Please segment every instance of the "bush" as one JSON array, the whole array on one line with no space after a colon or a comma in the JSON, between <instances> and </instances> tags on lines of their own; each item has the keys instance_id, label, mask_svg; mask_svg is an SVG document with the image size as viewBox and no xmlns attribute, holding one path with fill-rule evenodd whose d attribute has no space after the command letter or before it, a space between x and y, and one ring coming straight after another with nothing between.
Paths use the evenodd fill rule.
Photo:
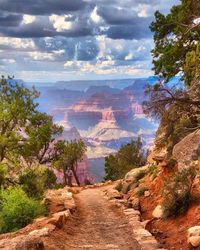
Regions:
<instances>
[{"instance_id":1,"label":"bush","mask_svg":"<svg viewBox=\"0 0 200 250\"><path fill-rule=\"evenodd\" d=\"M40 203L28 197L24 191L19 187L15 187L5 190L1 190L0 197L1 202L0 209L0 232L3 233L8 232L15 231L23 227L32 222L33 219L38 216L44 214L45 210L44 206L40 205Z\"/></svg>"},{"instance_id":2,"label":"bush","mask_svg":"<svg viewBox=\"0 0 200 250\"><path fill-rule=\"evenodd\" d=\"M125 145L122 145L121 147L116 154L111 154L105 158L105 180L113 180L123 179L127 172L128 172L134 168L137 168L145 165L146 159L145 151L143 150L142 139L138 137L136 140L132 141Z\"/></svg>"},{"instance_id":3,"label":"bush","mask_svg":"<svg viewBox=\"0 0 200 250\"><path fill-rule=\"evenodd\" d=\"M44 180L44 185L45 189L53 189L57 187L57 178L54 172L52 172L54 171L48 168L45 168L43 172L42 176Z\"/></svg>"},{"instance_id":4,"label":"bush","mask_svg":"<svg viewBox=\"0 0 200 250\"><path fill-rule=\"evenodd\" d=\"M0 164L0 186L2 186L5 182L5 180L7 172L7 168L5 164L1 163Z\"/></svg>"},{"instance_id":5,"label":"bush","mask_svg":"<svg viewBox=\"0 0 200 250\"><path fill-rule=\"evenodd\" d=\"M165 182L163 190L162 195L164 199L162 205L164 209L164 216L167 217L173 217L183 213L187 210L190 204L192 197L191 190L192 192L192 186L195 175L194 171L191 169L183 169L182 171L177 174L166 181Z\"/></svg>"},{"instance_id":6,"label":"bush","mask_svg":"<svg viewBox=\"0 0 200 250\"><path fill-rule=\"evenodd\" d=\"M56 177L52 170L49 169L45 167L41 166L42 167L34 167L36 168L26 170L19 178L19 182L22 186L23 190L26 192L29 197L36 199L41 199L46 189L54 188L56 185Z\"/></svg>"},{"instance_id":7,"label":"bush","mask_svg":"<svg viewBox=\"0 0 200 250\"><path fill-rule=\"evenodd\" d=\"M143 196L146 190L147 192L148 190L148 188L146 187L142 187L138 189L136 194L139 196Z\"/></svg>"}]
</instances>

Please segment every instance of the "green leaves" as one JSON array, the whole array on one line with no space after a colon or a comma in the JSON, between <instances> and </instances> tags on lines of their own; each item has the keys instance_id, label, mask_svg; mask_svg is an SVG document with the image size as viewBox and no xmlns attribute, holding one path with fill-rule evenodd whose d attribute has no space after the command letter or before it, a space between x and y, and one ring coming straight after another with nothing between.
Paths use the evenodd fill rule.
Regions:
<instances>
[{"instance_id":1,"label":"green leaves","mask_svg":"<svg viewBox=\"0 0 200 250\"><path fill-rule=\"evenodd\" d=\"M8 232L15 231L20 228L23 227L32 222L33 219L38 216L44 214L45 210L44 206L42 206L39 202L35 201L27 196L23 190L19 187L16 187L5 190L1 190L0 197L1 202L0 211L0 219L1 223L0 228L0 232L3 233Z\"/></svg>"},{"instance_id":2,"label":"green leaves","mask_svg":"<svg viewBox=\"0 0 200 250\"><path fill-rule=\"evenodd\" d=\"M120 148L116 155L112 155L112 154L105 158L105 171L106 173L105 180L115 180L123 178L126 173L132 169L136 167L139 167L145 164L146 158L145 160L144 152L142 148L142 143L140 138L138 138L138 139L129 143L125 145Z\"/></svg>"},{"instance_id":3,"label":"green leaves","mask_svg":"<svg viewBox=\"0 0 200 250\"><path fill-rule=\"evenodd\" d=\"M62 141L58 141L55 145L55 149L57 153L57 158L54 162L54 166L59 170L62 170L64 175L65 181L66 183L66 172L72 171L76 180L78 185L79 185L79 181L76 175L77 165L78 162L81 161L87 149L87 148L83 140L74 140L72 141L66 141L68 142Z\"/></svg>"},{"instance_id":4,"label":"green leaves","mask_svg":"<svg viewBox=\"0 0 200 250\"><path fill-rule=\"evenodd\" d=\"M37 109L38 104L36 102L36 98L40 95L34 88L31 90L23 86L18 84L12 79L8 79L2 78L0 81L0 162L6 160L11 165L16 165L16 160L20 164L30 166L37 163L43 164L52 161L55 155L52 142L56 137L62 133L62 127L55 125L52 117L44 113L39 112Z\"/></svg>"},{"instance_id":5,"label":"green leaves","mask_svg":"<svg viewBox=\"0 0 200 250\"><path fill-rule=\"evenodd\" d=\"M195 20L200 17L200 2L197 0L182 0L181 5L173 6L169 14L165 16L159 12L160 11L155 12L155 21L151 24L150 28L154 35L155 48L152 51L154 59L153 61L155 73L160 76L165 78L167 81L171 78L179 73L181 73L186 84L190 85L193 78L192 78L190 73L185 67L186 58L191 51L196 51L197 45L200 39L200 25L195 24ZM187 65L189 62L187 59Z\"/></svg>"},{"instance_id":6,"label":"green leaves","mask_svg":"<svg viewBox=\"0 0 200 250\"><path fill-rule=\"evenodd\" d=\"M38 92L33 89L32 91L24 87L19 85L12 80L3 78L0 81L0 139L1 137L0 144L0 162L5 158L7 158L12 151L15 151L17 145L20 145L23 136L21 132L23 128L26 124L31 115L34 113L37 106L35 103L35 99L38 95Z\"/></svg>"}]
</instances>

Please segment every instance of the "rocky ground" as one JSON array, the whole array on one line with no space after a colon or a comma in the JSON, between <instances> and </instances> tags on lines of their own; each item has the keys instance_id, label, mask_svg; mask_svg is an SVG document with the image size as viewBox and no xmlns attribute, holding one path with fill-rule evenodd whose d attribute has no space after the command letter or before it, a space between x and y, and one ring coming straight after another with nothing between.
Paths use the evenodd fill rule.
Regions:
<instances>
[{"instance_id":1,"label":"rocky ground","mask_svg":"<svg viewBox=\"0 0 200 250\"><path fill-rule=\"evenodd\" d=\"M122 211L104 198L103 192L104 188L87 189L80 192L79 194L75 195L75 199L77 206L77 210L67 222L63 229L54 231L50 236L44 240L46 247L45 249L51 250L62 249L78 250L79 249L104 250L108 249L117 250L140 250L141 248L133 236L131 227L128 223L128 221Z\"/></svg>"},{"instance_id":2,"label":"rocky ground","mask_svg":"<svg viewBox=\"0 0 200 250\"><path fill-rule=\"evenodd\" d=\"M15 233L6 234L0 235L0 249L11 250L37 250L45 249L50 250L74 250L79 249L90 250L104 250L108 249L113 250L151 250L160 249L154 237L148 231L144 229L144 225L140 221L140 212L131 208L127 208L126 203L122 198L121 194L113 188L113 184L98 184L94 186L87 186L83 188L65 188L48 192L44 201L49 204L50 211L48 216L36 219L33 223Z\"/></svg>"}]
</instances>

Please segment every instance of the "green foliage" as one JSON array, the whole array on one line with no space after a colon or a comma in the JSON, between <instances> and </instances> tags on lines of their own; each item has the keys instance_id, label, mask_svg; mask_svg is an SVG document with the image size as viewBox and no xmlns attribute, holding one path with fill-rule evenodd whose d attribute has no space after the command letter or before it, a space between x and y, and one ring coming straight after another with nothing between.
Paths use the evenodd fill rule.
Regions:
<instances>
[{"instance_id":1,"label":"green foliage","mask_svg":"<svg viewBox=\"0 0 200 250\"><path fill-rule=\"evenodd\" d=\"M53 142L56 136L57 136L62 132L62 128L53 123L52 117L38 111L36 100L39 96L39 94L34 88L31 90L19 84L13 79L6 79L3 77L0 81L0 162L7 163L10 172L18 172L23 165L30 167L31 165L38 164L43 164L47 162L51 162L55 157L56 152L53 148Z\"/></svg>"},{"instance_id":2,"label":"green foliage","mask_svg":"<svg viewBox=\"0 0 200 250\"><path fill-rule=\"evenodd\" d=\"M156 11L155 16L155 21L150 25L151 30L154 34L155 49L153 51L154 61L153 59L155 73L162 76L167 80L181 72L183 73L183 77L186 83L190 85L192 79L196 73L196 67L194 66L198 64L197 48L200 37L200 32L198 22L195 25L195 19L199 18L200 8L200 4L199 0L182 0L180 4L172 7L170 13L166 15L164 15L158 11Z\"/></svg>"},{"instance_id":3,"label":"green foliage","mask_svg":"<svg viewBox=\"0 0 200 250\"><path fill-rule=\"evenodd\" d=\"M192 193L191 195L193 181L195 176L195 173L193 169L189 168L190 169L184 169L180 172L165 181L165 184L163 189L162 196L164 200L162 205L164 209L164 216L166 217L170 217L176 216L185 212L189 206L191 201Z\"/></svg>"},{"instance_id":4,"label":"green foliage","mask_svg":"<svg viewBox=\"0 0 200 250\"><path fill-rule=\"evenodd\" d=\"M1 190L0 197L1 204L0 207L0 232L3 233L8 232L15 231L23 227L32 222L33 219L38 216L44 214L45 210L45 208L37 202L29 198L28 197L23 190L19 187L15 187L15 188L5 190Z\"/></svg>"},{"instance_id":5,"label":"green foliage","mask_svg":"<svg viewBox=\"0 0 200 250\"><path fill-rule=\"evenodd\" d=\"M200 56L200 35L199 22L200 4L199 0L182 0L180 4L176 6L173 6L169 14L164 15L158 11L155 14L155 20L151 25L151 31L154 32L154 37L155 47L153 51L153 61L155 73L160 77L160 82L153 86L147 86L146 90L146 94L149 95L149 100L144 102L144 111L148 114L160 118L161 122L156 142L157 147L166 147L167 145L169 156L170 156L174 145L180 141L184 136L200 127ZM166 83L173 77L178 75L176 74L182 75L186 88L178 86L171 86Z\"/></svg>"},{"instance_id":6,"label":"green foliage","mask_svg":"<svg viewBox=\"0 0 200 250\"><path fill-rule=\"evenodd\" d=\"M5 164L1 163L0 164L0 187L2 187L2 186L5 182L6 177L7 173L7 168Z\"/></svg>"},{"instance_id":7,"label":"green foliage","mask_svg":"<svg viewBox=\"0 0 200 250\"><path fill-rule=\"evenodd\" d=\"M31 166L31 165L36 163L43 164L50 162L56 157L56 152L57 151L52 149L53 145L53 142L56 136L60 135L62 132L62 127L58 126L53 123L53 118L45 113L36 112L30 117L29 122L25 128L26 135L28 139L27 140L27 141L22 148L19 148L19 152L23 157L27 164L27 165Z\"/></svg>"},{"instance_id":8,"label":"green foliage","mask_svg":"<svg viewBox=\"0 0 200 250\"><path fill-rule=\"evenodd\" d=\"M39 166L41 167L37 167L30 169L28 169L25 171L23 173L19 178L19 182L23 189L29 197L36 199L41 199L46 189L50 188L54 188L56 185L56 177L52 170L49 169L43 166Z\"/></svg>"},{"instance_id":9,"label":"green foliage","mask_svg":"<svg viewBox=\"0 0 200 250\"><path fill-rule=\"evenodd\" d=\"M129 171L134 168L139 167L145 164L145 160L146 161L144 152L142 148L142 143L140 138L139 137L136 141L132 141L126 145L122 146L119 150L115 155L112 154L105 158L105 169L106 175L104 179L107 180L113 180L122 179L128 171Z\"/></svg>"},{"instance_id":10,"label":"green foliage","mask_svg":"<svg viewBox=\"0 0 200 250\"><path fill-rule=\"evenodd\" d=\"M15 151L16 147L22 140L22 135L19 133L21 128L26 124L28 119L37 107L37 104L35 104L35 100L38 96L38 92L35 91L35 89L31 90L10 80L3 78L0 81L0 161L3 161L4 158L9 158L10 154Z\"/></svg>"},{"instance_id":11,"label":"green foliage","mask_svg":"<svg viewBox=\"0 0 200 250\"><path fill-rule=\"evenodd\" d=\"M178 103L177 105L173 104L173 105L169 110L165 110L165 111L162 116L161 119L160 125L158 129L155 143L158 148L161 147L167 147L170 156L173 149L173 146L176 144L189 133L193 131L193 129L197 128L200 121L198 118L198 110L196 107L192 107L192 105L184 104L180 106Z\"/></svg>"},{"instance_id":12,"label":"green foliage","mask_svg":"<svg viewBox=\"0 0 200 250\"><path fill-rule=\"evenodd\" d=\"M67 174L69 171L72 171L78 185L80 185L80 183L76 174L77 166L78 162L81 161L87 149L85 144L83 140L75 140L71 141L63 142L65 141L59 141L56 143L55 148L57 152L57 159L54 160L54 166L58 169L62 171L63 171L65 186L68 182L67 177L68 179ZM68 183L69 185L72 183Z\"/></svg>"},{"instance_id":13,"label":"green foliage","mask_svg":"<svg viewBox=\"0 0 200 250\"><path fill-rule=\"evenodd\" d=\"M44 181L44 188L47 189L53 189L57 187L58 186L60 185L57 185L57 178L53 170L49 169L50 168L45 168L43 175Z\"/></svg>"},{"instance_id":14,"label":"green foliage","mask_svg":"<svg viewBox=\"0 0 200 250\"><path fill-rule=\"evenodd\" d=\"M110 156L109 154L109 156L105 158L105 171L106 175L104 179L106 180L110 180L114 181L115 180L120 179L120 177L124 177L124 175L126 171L125 169L122 174L122 170L121 170L117 160L117 156L111 154Z\"/></svg>"},{"instance_id":15,"label":"green foliage","mask_svg":"<svg viewBox=\"0 0 200 250\"><path fill-rule=\"evenodd\" d=\"M147 192L148 190L148 188L146 187L141 187L137 190L136 194L139 196L143 196L146 190Z\"/></svg>"}]
</instances>

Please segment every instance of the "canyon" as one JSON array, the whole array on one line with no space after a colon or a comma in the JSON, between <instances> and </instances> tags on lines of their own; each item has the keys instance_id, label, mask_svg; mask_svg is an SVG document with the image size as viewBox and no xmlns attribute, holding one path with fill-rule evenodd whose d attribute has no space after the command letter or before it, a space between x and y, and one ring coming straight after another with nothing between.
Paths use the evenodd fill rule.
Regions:
<instances>
[{"instance_id":1,"label":"canyon","mask_svg":"<svg viewBox=\"0 0 200 250\"><path fill-rule=\"evenodd\" d=\"M102 181L104 174L104 158L110 154L115 152L123 145L140 136L146 149L152 146L155 132L157 127L157 122L145 116L142 109L142 103L145 99L144 90L146 84L155 84L156 78L149 78L145 79L131 79L106 81L96 81L82 82L59 82L53 85L45 86L39 86L38 88L41 94L39 101L41 109L54 117L55 122L64 127L63 139L68 140L78 139L83 138L87 146L87 159L84 159L85 163L84 171L88 170L96 181Z\"/></svg>"}]
</instances>

